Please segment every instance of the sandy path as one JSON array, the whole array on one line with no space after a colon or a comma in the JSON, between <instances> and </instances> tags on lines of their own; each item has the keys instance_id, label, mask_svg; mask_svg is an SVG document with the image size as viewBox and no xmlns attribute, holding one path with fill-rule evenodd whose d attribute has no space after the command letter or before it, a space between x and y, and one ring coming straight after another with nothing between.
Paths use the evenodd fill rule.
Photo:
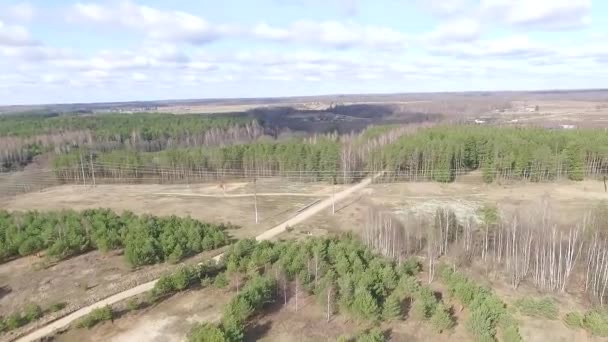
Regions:
<instances>
[{"instance_id":1,"label":"sandy path","mask_svg":"<svg viewBox=\"0 0 608 342\"><path fill-rule=\"evenodd\" d=\"M154 195L171 196L196 197L224 198L234 198L253 197L256 195L252 193L238 194L216 194L205 194L183 193L166 193L162 192L160 193L154 193ZM257 196L261 197L266 196L278 196L301 197L311 197L332 196L330 195L311 194L295 193L257 193Z\"/></svg>"},{"instance_id":2,"label":"sandy path","mask_svg":"<svg viewBox=\"0 0 608 342\"><path fill-rule=\"evenodd\" d=\"M158 279L137 286L104 299L93 304L82 308L64 317L34 331L16 340L19 342L29 342L38 340L59 330L65 328L74 321L85 316L95 309L116 303L151 290L154 286ZM300 223L323 210L331 206L334 201L339 201L347 197L353 193L362 189L368 185L383 173L381 172L372 177L364 179L363 181L335 194L334 198L330 197L315 204L291 218L257 236L255 239L259 241L271 239L281 233L286 231L287 227ZM223 253L214 257L213 260L217 261L221 258Z\"/></svg>"}]
</instances>

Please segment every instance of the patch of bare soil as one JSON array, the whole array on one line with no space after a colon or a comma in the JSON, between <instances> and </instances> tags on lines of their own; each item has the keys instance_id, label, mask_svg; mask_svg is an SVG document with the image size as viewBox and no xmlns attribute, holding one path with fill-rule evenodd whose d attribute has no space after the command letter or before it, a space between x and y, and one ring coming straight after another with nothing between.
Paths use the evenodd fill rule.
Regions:
<instances>
[{"instance_id":1,"label":"patch of bare soil","mask_svg":"<svg viewBox=\"0 0 608 342\"><path fill-rule=\"evenodd\" d=\"M78 307L84 304L95 301L139 284L156 278L165 272L178 266L170 263L154 265L131 269L119 252L103 253L97 250L46 266L45 261L34 256L17 259L0 265L0 283L6 291L0 299L0 315L6 315L21 309L28 303L35 303L44 308L56 303L65 303L72 307ZM221 252L219 250L203 253L182 261L186 264L195 263L209 258Z\"/></svg>"},{"instance_id":2,"label":"patch of bare soil","mask_svg":"<svg viewBox=\"0 0 608 342\"><path fill-rule=\"evenodd\" d=\"M265 313L247 330L245 341L283 341L287 342L294 341L335 341L339 336L353 337L370 327L366 324L347 318L343 315L333 315L328 323L326 307L318 304L313 296L307 296L301 295L298 300L298 311L295 310L295 299L291 298L284 306L282 302L277 303ZM407 311L404 320L383 324L380 328L387 333L391 341L468 341L472 340L464 330L464 326L457 325L454 330L448 333L439 334L433 331L428 322L421 322L407 317Z\"/></svg>"},{"instance_id":3,"label":"patch of bare soil","mask_svg":"<svg viewBox=\"0 0 608 342\"><path fill-rule=\"evenodd\" d=\"M199 322L218 322L222 316L223 308L235 293L209 288L205 288L200 290L196 290L179 293L153 306L127 313L111 322L106 322L90 329L81 328L71 329L62 334L55 336L56 341L71 342L77 342L112 341L116 342L153 341L163 342L168 341L184 341L191 328Z\"/></svg>"},{"instance_id":4,"label":"patch of bare soil","mask_svg":"<svg viewBox=\"0 0 608 342\"><path fill-rule=\"evenodd\" d=\"M460 182L446 184L427 182L372 184L344 201L336 203L336 211L333 215L331 208L305 222L293 227L290 237L308 235L317 230L334 233L352 232L360 234L365 224L367 209L372 206L391 211L398 217L403 217L407 213L423 214L428 217L433 216L438 208L447 208L453 210L459 219L476 217L479 209L486 205L496 206L507 214L517 209L535 206L545 199L549 202L560 223L565 225L574 224L591 208L603 201L608 201L608 193L604 192L603 182L590 180L579 182L566 181L557 183L537 183L485 184L473 175L468 176Z\"/></svg>"}]
</instances>

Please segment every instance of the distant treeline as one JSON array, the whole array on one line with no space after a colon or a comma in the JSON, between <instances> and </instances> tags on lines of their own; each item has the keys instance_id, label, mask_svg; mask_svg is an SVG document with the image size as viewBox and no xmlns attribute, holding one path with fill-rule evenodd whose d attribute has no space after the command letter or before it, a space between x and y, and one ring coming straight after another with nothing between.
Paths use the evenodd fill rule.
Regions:
<instances>
[{"instance_id":1,"label":"distant treeline","mask_svg":"<svg viewBox=\"0 0 608 342\"><path fill-rule=\"evenodd\" d=\"M58 177L65 182L82 181L82 175L89 179L93 176L134 181L138 179L159 178L167 181L204 179L211 174L218 176L243 176L248 177L278 175L314 179L349 181L383 170L387 180L429 180L448 182L455 180L456 176L481 169L484 181L513 180L543 181L564 178L575 180L608 174L608 134L599 130L549 130L537 128L517 128L462 125L446 125L394 133L400 128L384 127L373 128L358 135L339 136L330 135L284 141L258 141L246 144L217 147L174 149L151 153L123 150L91 154L92 160L86 159L81 162L81 156L87 152L78 151L58 157L54 165Z\"/></svg>"},{"instance_id":2,"label":"distant treeline","mask_svg":"<svg viewBox=\"0 0 608 342\"><path fill-rule=\"evenodd\" d=\"M200 146L215 146L224 144L243 143L256 139L264 134L263 128L256 120L245 117L228 116L180 115L148 113L132 114L72 115L49 116L12 116L0 117L0 167L11 169L28 163L38 154L50 151L64 153L78 147L85 147L101 151L107 151L115 149L127 149L139 151L158 151L168 148Z\"/></svg>"},{"instance_id":3,"label":"distant treeline","mask_svg":"<svg viewBox=\"0 0 608 342\"><path fill-rule=\"evenodd\" d=\"M225 230L226 226L204 223L191 218L169 217L159 217L146 215L138 216L128 211L119 215L107 209L91 209L80 212L69 210L54 212L39 212L35 211L19 212L9 212L0 210L0 263L18 256L25 256L44 251L45 255L55 258L62 259L96 249L105 251L124 248L127 261L134 266L157 263L165 261L177 262L183 258L204 251L214 249L227 244L229 240Z\"/></svg>"},{"instance_id":4,"label":"distant treeline","mask_svg":"<svg viewBox=\"0 0 608 342\"><path fill-rule=\"evenodd\" d=\"M152 140L164 137L175 137L188 134L196 134L214 128L223 128L238 124L245 124L251 122L251 118L230 116L209 116L198 114L179 115L156 113L144 113L124 114L70 115L44 116L0 116L0 136L16 136L29 137L44 134L72 131L90 130L96 137L119 140L125 140L132 136L133 132L139 132L143 140Z\"/></svg>"}]
</instances>

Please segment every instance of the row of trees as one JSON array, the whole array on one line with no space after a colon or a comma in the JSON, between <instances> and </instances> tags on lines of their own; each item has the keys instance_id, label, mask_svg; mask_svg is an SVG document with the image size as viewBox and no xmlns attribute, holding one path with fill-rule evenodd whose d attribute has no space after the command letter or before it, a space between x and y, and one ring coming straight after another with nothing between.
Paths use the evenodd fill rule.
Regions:
<instances>
[{"instance_id":1,"label":"row of trees","mask_svg":"<svg viewBox=\"0 0 608 342\"><path fill-rule=\"evenodd\" d=\"M119 215L107 209L91 209L80 212L70 210L51 212L39 212L35 211L19 212L0 211L0 262L4 262L18 256L24 256L42 252L48 256L61 259L95 249L105 251L124 248L126 259L131 265L136 266L167 261L176 262L187 256L204 251L214 249L229 243L229 238L225 231L226 226L204 223L191 218L167 217L159 217L147 215L139 216L127 211Z\"/></svg>"},{"instance_id":2,"label":"row of trees","mask_svg":"<svg viewBox=\"0 0 608 342\"><path fill-rule=\"evenodd\" d=\"M524 281L543 291L563 291L582 288L591 300L600 305L604 305L608 299L608 209L601 205L593 209L576 224L562 226L552 216L552 209L546 200L537 205L510 213L501 213L495 208L484 208L475 217L457 218L451 210L438 209L433 220L408 212L402 221L391 214L377 209L370 210L363 236L365 243L374 250L397 260L419 253L425 253L427 257L429 281L433 280L436 261L443 256L450 256L460 265L480 264L487 272L491 270L501 272L515 289Z\"/></svg>"},{"instance_id":3,"label":"row of trees","mask_svg":"<svg viewBox=\"0 0 608 342\"><path fill-rule=\"evenodd\" d=\"M209 148L174 149L153 153L120 150L92 155L94 165L84 165L86 175L94 173L115 179L162 178L166 180L196 179L208 174L252 177L274 175L330 180L337 176L339 182L348 182L381 170L385 171L385 180L432 180L442 182L452 182L457 176L473 170L481 170L485 181L510 180L544 181L565 178L576 180L608 174L608 134L597 130L563 131L528 128L494 127L460 125L429 127L402 127L374 128L357 135L338 136L334 134L284 141L260 141L248 144ZM55 165L56 173L65 181L72 181L82 176L82 151L57 158Z\"/></svg>"}]
</instances>

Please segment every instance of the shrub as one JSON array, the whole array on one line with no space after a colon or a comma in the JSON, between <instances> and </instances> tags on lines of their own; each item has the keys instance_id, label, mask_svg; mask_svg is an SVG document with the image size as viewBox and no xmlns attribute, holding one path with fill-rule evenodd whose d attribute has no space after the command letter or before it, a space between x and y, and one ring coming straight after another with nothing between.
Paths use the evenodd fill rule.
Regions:
<instances>
[{"instance_id":1,"label":"shrub","mask_svg":"<svg viewBox=\"0 0 608 342\"><path fill-rule=\"evenodd\" d=\"M382 342L386 341L385 337L383 333L380 329L376 328L373 328L359 335L356 340L358 342Z\"/></svg>"},{"instance_id":2,"label":"shrub","mask_svg":"<svg viewBox=\"0 0 608 342\"><path fill-rule=\"evenodd\" d=\"M12 313L6 320L6 324L8 331L16 329L25 324L23 319L19 313Z\"/></svg>"},{"instance_id":3,"label":"shrub","mask_svg":"<svg viewBox=\"0 0 608 342\"><path fill-rule=\"evenodd\" d=\"M583 320L584 327L590 332L594 335L604 337L608 337L608 312L601 310L594 310L586 313Z\"/></svg>"},{"instance_id":4,"label":"shrub","mask_svg":"<svg viewBox=\"0 0 608 342\"><path fill-rule=\"evenodd\" d=\"M351 340L348 335L341 335L337 338L337 342L349 342Z\"/></svg>"},{"instance_id":5,"label":"shrub","mask_svg":"<svg viewBox=\"0 0 608 342\"><path fill-rule=\"evenodd\" d=\"M417 293L420 287L420 286L416 278L412 276L403 276L399 281L398 286L398 290L403 296L410 297Z\"/></svg>"},{"instance_id":6,"label":"shrub","mask_svg":"<svg viewBox=\"0 0 608 342\"><path fill-rule=\"evenodd\" d=\"M422 271L422 265L418 259L414 257L409 257L406 261L402 263L399 269L400 272L404 275L414 276L418 274L418 273Z\"/></svg>"},{"instance_id":7,"label":"shrub","mask_svg":"<svg viewBox=\"0 0 608 342\"><path fill-rule=\"evenodd\" d=\"M113 319L113 314L112 310L110 306L106 306L104 307L95 309L90 313L79 321L77 325L80 328L90 328L101 322L111 320Z\"/></svg>"},{"instance_id":8,"label":"shrub","mask_svg":"<svg viewBox=\"0 0 608 342\"><path fill-rule=\"evenodd\" d=\"M557 319L558 315L558 310L557 306L553 300L549 298L534 299L534 298L527 297L519 299L515 302L515 307L517 307L521 313L528 316L535 317L544 318L552 320Z\"/></svg>"},{"instance_id":9,"label":"shrub","mask_svg":"<svg viewBox=\"0 0 608 342\"><path fill-rule=\"evenodd\" d=\"M38 319L43 316L43 312L39 305L34 304L30 304L25 308L23 317L27 322L31 322Z\"/></svg>"},{"instance_id":10,"label":"shrub","mask_svg":"<svg viewBox=\"0 0 608 342\"><path fill-rule=\"evenodd\" d=\"M175 291L175 289L172 277L169 273L160 277L158 281L155 284L152 290L153 294L158 297L166 295L171 293Z\"/></svg>"},{"instance_id":11,"label":"shrub","mask_svg":"<svg viewBox=\"0 0 608 342\"><path fill-rule=\"evenodd\" d=\"M214 283L213 283L215 287L221 289L226 287L229 283L228 279L225 273L226 272L222 272L217 275L214 280Z\"/></svg>"},{"instance_id":12,"label":"shrub","mask_svg":"<svg viewBox=\"0 0 608 342\"><path fill-rule=\"evenodd\" d=\"M128 300L126 306L128 311L134 311L140 308L140 303L136 298L132 298Z\"/></svg>"},{"instance_id":13,"label":"shrub","mask_svg":"<svg viewBox=\"0 0 608 342\"><path fill-rule=\"evenodd\" d=\"M519 329L517 323L514 319L510 314L504 314L500 323L501 331L501 337L502 337L501 341L508 342L520 342L523 340L520 334Z\"/></svg>"},{"instance_id":14,"label":"shrub","mask_svg":"<svg viewBox=\"0 0 608 342\"><path fill-rule=\"evenodd\" d=\"M448 309L445 305L439 304L436 308L432 316L431 317L430 321L433 327L436 331L440 333L450 329L455 325L455 323Z\"/></svg>"},{"instance_id":15,"label":"shrub","mask_svg":"<svg viewBox=\"0 0 608 342\"><path fill-rule=\"evenodd\" d=\"M392 292L386 299L384 303L383 308L382 315L383 319L388 321L397 319L401 318L402 312L402 307L401 309L402 303L401 299L396 292Z\"/></svg>"},{"instance_id":16,"label":"shrub","mask_svg":"<svg viewBox=\"0 0 608 342\"><path fill-rule=\"evenodd\" d=\"M421 287L415 296L414 301L412 307L412 315L416 318L422 320L426 320L431 318L437 308L438 302L433 293L429 288Z\"/></svg>"},{"instance_id":17,"label":"shrub","mask_svg":"<svg viewBox=\"0 0 608 342\"><path fill-rule=\"evenodd\" d=\"M189 286L192 276L191 270L187 267L180 267L176 272L171 275L171 279L173 286L173 290L181 291L185 289Z\"/></svg>"},{"instance_id":18,"label":"shrub","mask_svg":"<svg viewBox=\"0 0 608 342\"><path fill-rule=\"evenodd\" d=\"M214 324L204 323L196 326L191 330L188 336L188 341L193 342L222 342L227 341L224 331Z\"/></svg>"},{"instance_id":19,"label":"shrub","mask_svg":"<svg viewBox=\"0 0 608 342\"><path fill-rule=\"evenodd\" d=\"M573 329L582 328L584 327L584 316L581 314L577 312L568 312L564 317L563 321L565 325Z\"/></svg>"},{"instance_id":20,"label":"shrub","mask_svg":"<svg viewBox=\"0 0 608 342\"><path fill-rule=\"evenodd\" d=\"M51 305L49 309L50 309L51 312L57 312L61 310L66 307L67 304L63 302L59 302Z\"/></svg>"}]
</instances>

